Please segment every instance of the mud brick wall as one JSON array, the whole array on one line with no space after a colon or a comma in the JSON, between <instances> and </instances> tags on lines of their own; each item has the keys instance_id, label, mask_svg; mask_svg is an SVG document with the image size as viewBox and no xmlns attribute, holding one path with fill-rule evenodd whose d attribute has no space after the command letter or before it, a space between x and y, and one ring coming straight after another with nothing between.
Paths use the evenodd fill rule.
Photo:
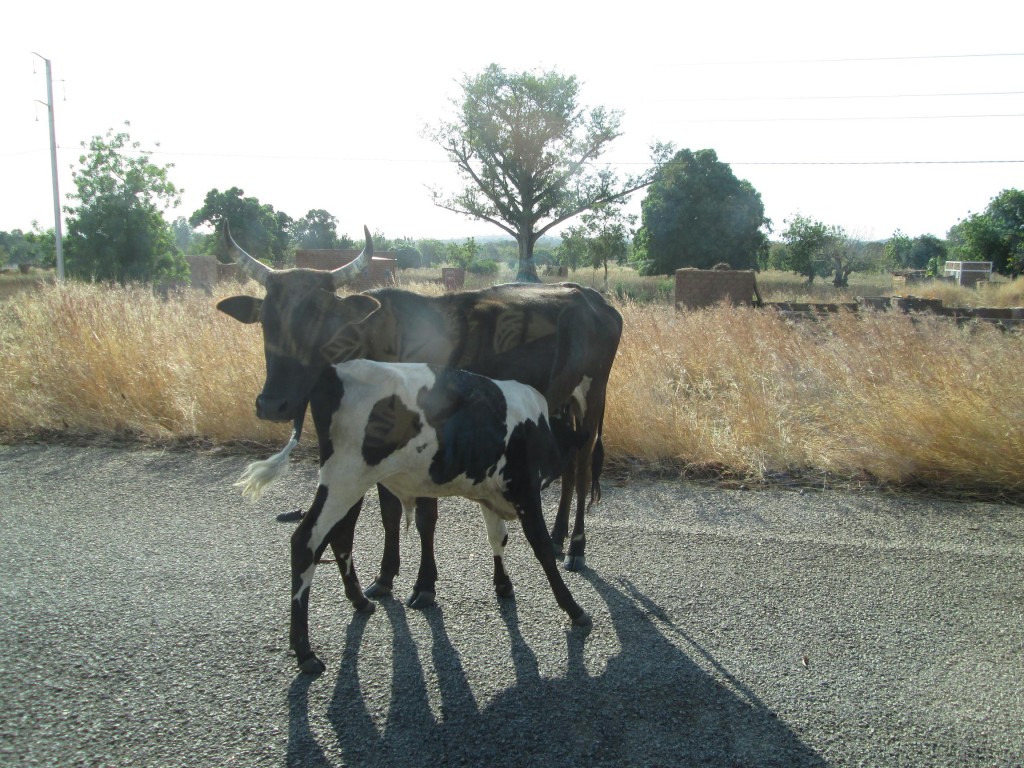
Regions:
<instances>
[{"instance_id":1,"label":"mud brick wall","mask_svg":"<svg viewBox=\"0 0 1024 768\"><path fill-rule=\"evenodd\" d=\"M677 308L695 309L714 305L727 298L733 305L753 305L758 295L755 274L753 270L703 270L690 268L676 270L675 277L675 303Z\"/></svg>"},{"instance_id":2,"label":"mud brick wall","mask_svg":"<svg viewBox=\"0 0 1024 768\"><path fill-rule=\"evenodd\" d=\"M325 270L335 269L354 260L361 251L352 249L319 249L315 250L297 250L295 254L296 266L302 268ZM394 284L397 267L396 259L385 254L373 256L369 268L351 284L352 290L363 290L368 288Z\"/></svg>"},{"instance_id":3,"label":"mud brick wall","mask_svg":"<svg viewBox=\"0 0 1024 768\"><path fill-rule=\"evenodd\" d=\"M219 282L233 281L240 282L247 282L249 277L239 265L235 263L227 264L217 263L217 276Z\"/></svg>"},{"instance_id":4,"label":"mud brick wall","mask_svg":"<svg viewBox=\"0 0 1024 768\"><path fill-rule=\"evenodd\" d=\"M441 279L446 291L458 291L464 289L465 279L465 270L460 268L448 267L441 268L442 275Z\"/></svg>"},{"instance_id":5,"label":"mud brick wall","mask_svg":"<svg viewBox=\"0 0 1024 768\"><path fill-rule=\"evenodd\" d=\"M209 292L218 281L218 263L215 257L210 255L191 255L186 257L190 270L191 287Z\"/></svg>"}]
</instances>

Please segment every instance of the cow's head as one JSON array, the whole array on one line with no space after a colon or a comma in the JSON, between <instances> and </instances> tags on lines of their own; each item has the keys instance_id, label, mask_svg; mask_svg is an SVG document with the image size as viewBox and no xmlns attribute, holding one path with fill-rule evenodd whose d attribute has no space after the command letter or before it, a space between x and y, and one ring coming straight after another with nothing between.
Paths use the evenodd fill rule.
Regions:
<instances>
[{"instance_id":1,"label":"cow's head","mask_svg":"<svg viewBox=\"0 0 1024 768\"><path fill-rule=\"evenodd\" d=\"M355 260L332 271L301 269L275 270L265 265L248 254L235 243L225 223L226 239L237 263L267 290L265 297L233 296L216 304L219 310L244 323L260 322L263 330L267 375L263 389L255 401L258 418L274 421L291 421L304 412L312 390L327 364L339 360L335 351L346 328L364 320L379 308L379 301L359 293L341 299L334 290L354 279L369 263L373 252L372 238L364 226L365 248Z\"/></svg>"}]
</instances>

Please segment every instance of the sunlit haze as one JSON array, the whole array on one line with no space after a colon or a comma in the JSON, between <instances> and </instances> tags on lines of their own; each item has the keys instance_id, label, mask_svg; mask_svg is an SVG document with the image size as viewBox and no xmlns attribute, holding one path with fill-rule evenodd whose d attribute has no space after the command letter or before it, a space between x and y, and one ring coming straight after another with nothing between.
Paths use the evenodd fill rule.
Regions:
<instances>
[{"instance_id":1,"label":"sunlit haze","mask_svg":"<svg viewBox=\"0 0 1024 768\"><path fill-rule=\"evenodd\" d=\"M357 237L364 225L389 237L454 238L503 234L496 227L433 207L427 187L455 190L461 183L440 149L421 136L423 128L448 116L461 79L495 62L511 71L556 69L581 80L580 103L622 111L622 134L603 158L624 175L645 169L655 140L694 150L709 148L759 191L777 234L796 212L842 227L856 238L884 239L894 232L940 235L1007 187L1024 188L1024 4L989 0L963 5L888 2L834 3L811 2L671 4L645 1L610 5L567 3L357 3L295 2L279 6L218 2L153 5L97 0L93 2L18 3L6 8L0 38L0 231L54 226L44 61L33 51L51 60L61 197L74 190L71 175L84 141L130 122L130 134L162 164L174 163L169 178L184 191L181 207L165 214L169 221L199 209L208 190L236 187L296 219L319 207L337 217L339 232ZM643 191L635 194L629 207L638 213Z\"/></svg>"}]
</instances>

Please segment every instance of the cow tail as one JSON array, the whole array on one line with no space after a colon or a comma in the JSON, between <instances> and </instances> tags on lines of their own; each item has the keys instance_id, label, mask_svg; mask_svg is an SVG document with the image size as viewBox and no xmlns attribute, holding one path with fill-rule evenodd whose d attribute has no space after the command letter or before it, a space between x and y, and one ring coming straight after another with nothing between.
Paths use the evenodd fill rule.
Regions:
<instances>
[{"instance_id":1,"label":"cow tail","mask_svg":"<svg viewBox=\"0 0 1024 768\"><path fill-rule=\"evenodd\" d=\"M233 486L241 487L243 496L252 501L258 500L262 494L263 490L278 478L287 469L289 456L298 443L301 435L305 413L305 408L294 421L292 435L285 447L280 451L267 459L250 463Z\"/></svg>"}]
</instances>

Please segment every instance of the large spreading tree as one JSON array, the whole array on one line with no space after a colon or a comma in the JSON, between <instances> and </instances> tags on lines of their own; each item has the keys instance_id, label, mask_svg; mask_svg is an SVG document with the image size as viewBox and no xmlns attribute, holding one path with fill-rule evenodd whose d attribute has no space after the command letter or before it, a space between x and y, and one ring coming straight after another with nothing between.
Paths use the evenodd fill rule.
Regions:
<instances>
[{"instance_id":1,"label":"large spreading tree","mask_svg":"<svg viewBox=\"0 0 1024 768\"><path fill-rule=\"evenodd\" d=\"M255 257L269 261L278 267L285 262L290 242L289 231L293 221L286 213L276 211L271 205L260 203L258 198L244 196L244 190L234 186L223 193L216 188L209 191L205 198L203 207L192 213L188 223L195 228L205 223L218 228L225 220L229 225L232 236L242 248ZM226 248L223 238L215 238L217 255L222 262L230 262L231 258Z\"/></svg>"},{"instance_id":2,"label":"large spreading tree","mask_svg":"<svg viewBox=\"0 0 1024 768\"><path fill-rule=\"evenodd\" d=\"M345 235L339 236L337 232L337 219L324 209L311 209L303 218L293 221L288 229L294 246L298 249L335 249L350 248L354 246L354 241Z\"/></svg>"},{"instance_id":3,"label":"large spreading tree","mask_svg":"<svg viewBox=\"0 0 1024 768\"><path fill-rule=\"evenodd\" d=\"M579 85L575 77L561 75L557 71L510 73L494 63L478 75L463 78L461 99L453 102L455 115L435 128L425 129L425 136L439 145L453 162L466 187L450 196L437 189L432 190L435 206L494 224L517 240L519 251L518 281L538 282L533 248L539 238L554 227L589 209L618 201L650 183L651 172L620 180L610 168L595 164L619 133L621 113L601 107L586 109L579 104Z\"/></svg>"},{"instance_id":4,"label":"large spreading tree","mask_svg":"<svg viewBox=\"0 0 1024 768\"><path fill-rule=\"evenodd\" d=\"M162 212L180 204L180 192L169 179L168 172L172 165L155 165L151 159L152 152L141 149L140 144L132 141L128 131L115 132L112 128L103 136L96 136L81 145L87 151L79 157L80 167L72 173L76 191L68 196L75 204L64 208L68 215L65 254L67 274L81 278L124 283L168 278L181 279L187 275L187 265L176 245L173 233Z\"/></svg>"},{"instance_id":5,"label":"large spreading tree","mask_svg":"<svg viewBox=\"0 0 1024 768\"><path fill-rule=\"evenodd\" d=\"M736 178L728 164L719 161L714 150L705 149L695 152L683 148L659 168L642 204L641 227L637 234L634 254L646 274L670 274L682 267L710 268L723 261L735 269L757 269L759 256L767 254L769 244L765 230L770 230L771 222L766 218L760 195L749 182Z\"/></svg>"}]
</instances>

